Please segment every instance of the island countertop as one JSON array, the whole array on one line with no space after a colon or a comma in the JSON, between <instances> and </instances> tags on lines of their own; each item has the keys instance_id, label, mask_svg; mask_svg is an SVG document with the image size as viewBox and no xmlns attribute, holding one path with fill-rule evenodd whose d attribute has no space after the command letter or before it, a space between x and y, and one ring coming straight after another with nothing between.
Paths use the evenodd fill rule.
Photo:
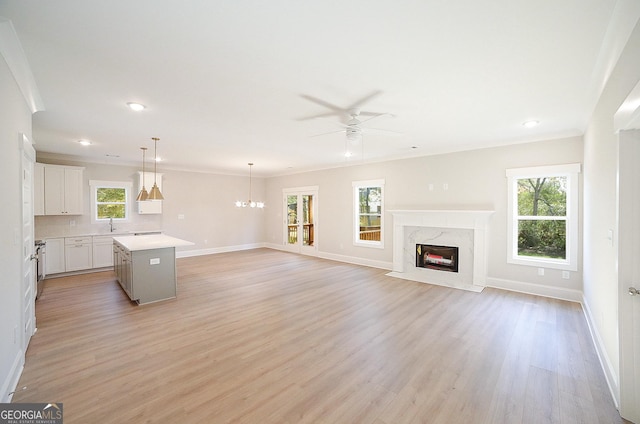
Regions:
<instances>
[{"instance_id":1,"label":"island countertop","mask_svg":"<svg viewBox=\"0 0 640 424\"><path fill-rule=\"evenodd\" d=\"M171 247L190 246L195 244L192 242L161 234L154 234L152 235L124 236L119 236L113 237L113 240L117 242L130 251L135 251L157 249Z\"/></svg>"}]
</instances>

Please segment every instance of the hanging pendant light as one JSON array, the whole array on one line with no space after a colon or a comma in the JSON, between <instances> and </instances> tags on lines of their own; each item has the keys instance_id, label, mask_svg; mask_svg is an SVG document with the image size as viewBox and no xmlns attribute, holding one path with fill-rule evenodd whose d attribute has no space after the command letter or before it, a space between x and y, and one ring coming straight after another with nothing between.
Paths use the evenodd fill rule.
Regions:
<instances>
[{"instance_id":1,"label":"hanging pendant light","mask_svg":"<svg viewBox=\"0 0 640 424\"><path fill-rule=\"evenodd\" d=\"M251 163L248 163L248 164L250 168L249 187L249 200L246 202L238 201L234 202L237 207L248 207L246 206L253 208L264 208L264 203L262 202L255 202L251 200L251 192L252 186L251 184L252 180L251 167L255 164Z\"/></svg>"},{"instance_id":2,"label":"hanging pendant light","mask_svg":"<svg viewBox=\"0 0 640 424\"><path fill-rule=\"evenodd\" d=\"M157 142L160 138L154 137L151 139L154 140L154 184L148 196L148 200L165 200L157 185Z\"/></svg>"},{"instance_id":3,"label":"hanging pendant light","mask_svg":"<svg viewBox=\"0 0 640 424\"><path fill-rule=\"evenodd\" d=\"M144 201L148 199L149 195L149 194L146 189L145 184L145 155L147 148L145 147L141 147L142 152L143 150L142 172L142 187L136 199L136 201Z\"/></svg>"}]
</instances>

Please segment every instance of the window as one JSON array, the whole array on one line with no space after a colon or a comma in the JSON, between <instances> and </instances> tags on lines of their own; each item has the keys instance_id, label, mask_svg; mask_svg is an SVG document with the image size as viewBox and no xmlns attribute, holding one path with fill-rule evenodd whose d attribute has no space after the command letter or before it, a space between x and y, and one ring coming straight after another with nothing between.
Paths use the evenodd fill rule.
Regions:
<instances>
[{"instance_id":1,"label":"window","mask_svg":"<svg viewBox=\"0 0 640 424\"><path fill-rule=\"evenodd\" d=\"M355 245L383 248L384 208L384 180L353 182L354 194L354 241Z\"/></svg>"},{"instance_id":2,"label":"window","mask_svg":"<svg viewBox=\"0 0 640 424\"><path fill-rule=\"evenodd\" d=\"M99 181L91 180L90 183L92 194L92 220L95 222L107 221L111 219L121 221L125 221L129 219L130 208L129 205L130 191L133 183L125 182Z\"/></svg>"},{"instance_id":3,"label":"window","mask_svg":"<svg viewBox=\"0 0 640 424\"><path fill-rule=\"evenodd\" d=\"M578 174L580 170L580 163L566 165L511 169L506 172L508 180L508 209L509 223L508 234L509 244L507 261L511 263L576 271L578 255Z\"/></svg>"}]
</instances>

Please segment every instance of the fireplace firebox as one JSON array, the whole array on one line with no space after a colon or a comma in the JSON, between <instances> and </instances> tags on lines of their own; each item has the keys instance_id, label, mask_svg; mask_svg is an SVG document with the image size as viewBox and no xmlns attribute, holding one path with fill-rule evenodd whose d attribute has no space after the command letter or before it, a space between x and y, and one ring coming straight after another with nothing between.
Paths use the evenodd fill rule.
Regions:
<instances>
[{"instance_id":1,"label":"fireplace firebox","mask_svg":"<svg viewBox=\"0 0 640 424\"><path fill-rule=\"evenodd\" d=\"M416 244L416 267L452 272L458 272L458 247L450 246L443 246L424 244Z\"/></svg>"}]
</instances>

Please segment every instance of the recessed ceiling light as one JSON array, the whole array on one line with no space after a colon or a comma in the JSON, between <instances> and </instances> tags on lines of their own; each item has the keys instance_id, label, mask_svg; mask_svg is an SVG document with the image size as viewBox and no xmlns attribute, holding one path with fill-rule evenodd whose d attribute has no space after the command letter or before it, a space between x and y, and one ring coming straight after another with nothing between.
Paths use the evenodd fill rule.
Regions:
<instances>
[{"instance_id":1,"label":"recessed ceiling light","mask_svg":"<svg viewBox=\"0 0 640 424\"><path fill-rule=\"evenodd\" d=\"M523 123L523 126L527 128L531 128L536 127L539 123L539 121L535 120L530 120Z\"/></svg>"},{"instance_id":2,"label":"recessed ceiling light","mask_svg":"<svg viewBox=\"0 0 640 424\"><path fill-rule=\"evenodd\" d=\"M141 111L145 109L147 107L139 103L132 102L128 102L127 104L131 110L132 109L134 111Z\"/></svg>"},{"instance_id":3,"label":"recessed ceiling light","mask_svg":"<svg viewBox=\"0 0 640 424\"><path fill-rule=\"evenodd\" d=\"M80 140L77 142L84 146L88 146L92 144L91 142L92 141L86 140L82 139L84 140Z\"/></svg>"}]
</instances>

